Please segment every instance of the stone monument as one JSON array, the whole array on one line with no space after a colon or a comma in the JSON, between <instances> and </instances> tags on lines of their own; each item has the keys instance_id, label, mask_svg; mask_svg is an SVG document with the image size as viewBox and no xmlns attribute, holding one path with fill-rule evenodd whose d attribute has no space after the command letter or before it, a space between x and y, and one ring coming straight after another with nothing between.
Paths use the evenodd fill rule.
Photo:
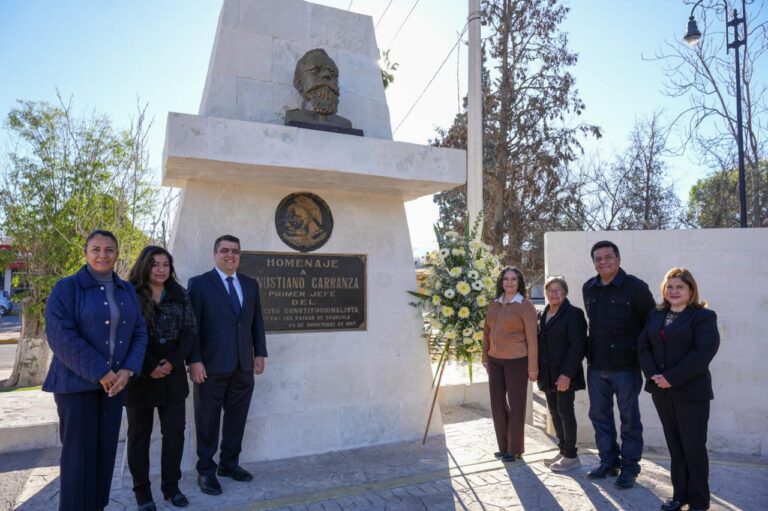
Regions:
<instances>
[{"instance_id":1,"label":"stone monument","mask_svg":"<svg viewBox=\"0 0 768 511\"><path fill-rule=\"evenodd\" d=\"M269 352L265 374L257 377L241 462L271 459L421 438L430 406L430 361L424 340L420 337L422 317L409 303L407 292L416 286L404 201L461 185L466 177L465 151L394 142L378 62L379 56L371 17L297 0L224 0L198 115L169 113L163 163L163 184L183 189L170 244L181 281L213 267L212 246L215 237L228 232L242 239L242 271L260 280ZM338 106L335 114L310 112L365 132L362 136L283 125L288 113L302 110L304 99L293 85L298 62L308 53L328 64L318 48L338 67ZM186 447L194 464L194 424L189 421L190 441ZM438 418L430 431L440 433L442 427Z\"/></svg>"}]
</instances>

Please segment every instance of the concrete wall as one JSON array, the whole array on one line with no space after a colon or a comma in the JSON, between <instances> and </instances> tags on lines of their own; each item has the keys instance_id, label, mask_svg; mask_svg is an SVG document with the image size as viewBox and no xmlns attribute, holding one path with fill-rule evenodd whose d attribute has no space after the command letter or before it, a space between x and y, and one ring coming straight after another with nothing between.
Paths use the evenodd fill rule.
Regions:
<instances>
[{"instance_id":1,"label":"concrete wall","mask_svg":"<svg viewBox=\"0 0 768 511\"><path fill-rule=\"evenodd\" d=\"M768 338L765 333L768 314L768 229L707 229L703 230L604 232L560 232L545 234L545 260L546 274L563 274L567 280L571 291L569 298L576 305L583 308L581 289L583 282L596 273L589 257L590 248L597 241L607 239L617 244L621 251L622 269L647 281L656 300L660 301L660 284L666 272L675 265L690 269L699 284L701 296L717 314L721 340L720 349L710 368L713 378L715 399L712 404L709 426L709 450L768 456L768 394L764 390L768 384ZM646 446L666 448L660 423L649 394L643 391L640 400ZM586 391L577 393L576 408L580 442L591 443L595 440L593 430L587 415L588 398Z\"/></svg>"},{"instance_id":2,"label":"concrete wall","mask_svg":"<svg viewBox=\"0 0 768 511\"><path fill-rule=\"evenodd\" d=\"M339 68L340 101L338 114L351 120L355 128L363 129L367 137L392 139L390 120L378 63L379 55L371 17L298 0L224 0L210 61L208 74L199 113L203 115L282 125L284 111L301 107L301 97L292 84L296 62L307 51L316 48L324 48Z\"/></svg>"}]
</instances>

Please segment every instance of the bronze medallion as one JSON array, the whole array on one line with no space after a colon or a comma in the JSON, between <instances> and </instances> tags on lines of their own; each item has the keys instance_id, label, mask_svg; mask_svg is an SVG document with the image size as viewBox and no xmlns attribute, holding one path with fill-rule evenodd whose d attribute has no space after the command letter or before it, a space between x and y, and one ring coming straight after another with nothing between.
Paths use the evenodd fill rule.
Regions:
<instances>
[{"instance_id":1,"label":"bronze medallion","mask_svg":"<svg viewBox=\"0 0 768 511\"><path fill-rule=\"evenodd\" d=\"M324 200L317 195L307 192L300 192L288 195L278 205L275 216L275 224L278 235L285 244L294 249L304 253L316 250L325 244L331 235L333 227L333 219L330 209Z\"/></svg>"}]
</instances>

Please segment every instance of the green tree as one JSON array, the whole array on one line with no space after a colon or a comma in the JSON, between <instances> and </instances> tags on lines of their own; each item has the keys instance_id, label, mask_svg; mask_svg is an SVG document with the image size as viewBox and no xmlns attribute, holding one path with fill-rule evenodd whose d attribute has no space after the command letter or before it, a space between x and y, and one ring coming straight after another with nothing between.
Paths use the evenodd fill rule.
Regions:
<instances>
[{"instance_id":1,"label":"green tree","mask_svg":"<svg viewBox=\"0 0 768 511\"><path fill-rule=\"evenodd\" d=\"M558 28L570 10L557 0L485 0L483 4L484 20L490 34L484 43L488 59L485 63L483 77L483 129L484 133L483 180L484 240L500 254L505 263L514 263L529 272L540 273L543 269L543 233L559 226L574 191L575 184L568 174L568 163L574 160L580 150L579 135L601 136L596 126L571 122L584 108L569 70L577 61L577 55L569 50L567 36ZM436 195L435 201L439 207L441 223L455 229L464 224L465 192L463 187ZM447 131L439 130L435 145L466 148L466 113L460 113Z\"/></svg>"},{"instance_id":2,"label":"green tree","mask_svg":"<svg viewBox=\"0 0 768 511\"><path fill-rule=\"evenodd\" d=\"M690 190L686 220L690 226L704 228L731 228L740 226L738 194L738 168L731 168L715 172L697 182ZM752 209L757 201L748 201L747 206L748 218L757 219L764 225L768 225L768 207L763 207L761 211L756 212ZM759 164L760 180L764 183L768 183L768 161L763 160ZM768 189L763 188L757 202L763 205L768 205ZM755 181L751 180L747 182L747 195L753 198L754 194L750 184Z\"/></svg>"},{"instance_id":3,"label":"green tree","mask_svg":"<svg viewBox=\"0 0 768 511\"><path fill-rule=\"evenodd\" d=\"M12 374L5 386L24 386L40 384L46 374L50 355L45 336L43 319L46 299L57 280L76 271L83 263L83 242L88 233L97 228L112 230L120 242L120 256L116 270L123 275L149 238L141 230L151 215L156 193L146 161L144 109L140 111L128 130L116 130L107 116L96 114L73 117L71 106L59 98L58 106L43 102L20 101L8 114L5 125L12 139L13 147L3 166L4 179L0 186L0 228L11 239L20 259L24 264L29 290L23 300L22 329Z\"/></svg>"}]
</instances>

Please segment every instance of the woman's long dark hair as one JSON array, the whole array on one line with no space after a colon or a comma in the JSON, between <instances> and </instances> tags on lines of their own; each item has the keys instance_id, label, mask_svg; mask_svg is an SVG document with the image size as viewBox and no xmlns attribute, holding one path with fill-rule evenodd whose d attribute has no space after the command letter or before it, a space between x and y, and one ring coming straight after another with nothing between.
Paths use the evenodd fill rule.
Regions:
<instances>
[{"instance_id":1,"label":"woman's long dark hair","mask_svg":"<svg viewBox=\"0 0 768 511\"><path fill-rule=\"evenodd\" d=\"M150 322L154 315L154 303L151 290L149 286L149 279L155 255L165 255L168 259L170 266L170 272L169 277L165 284L167 288L169 283L176 282L176 277L172 255L165 248L151 245L144 248L138 257L130 272L129 281L135 287L145 319Z\"/></svg>"},{"instance_id":2,"label":"woman's long dark hair","mask_svg":"<svg viewBox=\"0 0 768 511\"><path fill-rule=\"evenodd\" d=\"M502 269L498 278L496 287L497 291L496 296L498 297L504 294L503 281L505 274L511 271L515 273L517 277L518 281L518 292L525 298L527 298L527 290L524 277L521 271L517 267L507 266Z\"/></svg>"}]
</instances>

